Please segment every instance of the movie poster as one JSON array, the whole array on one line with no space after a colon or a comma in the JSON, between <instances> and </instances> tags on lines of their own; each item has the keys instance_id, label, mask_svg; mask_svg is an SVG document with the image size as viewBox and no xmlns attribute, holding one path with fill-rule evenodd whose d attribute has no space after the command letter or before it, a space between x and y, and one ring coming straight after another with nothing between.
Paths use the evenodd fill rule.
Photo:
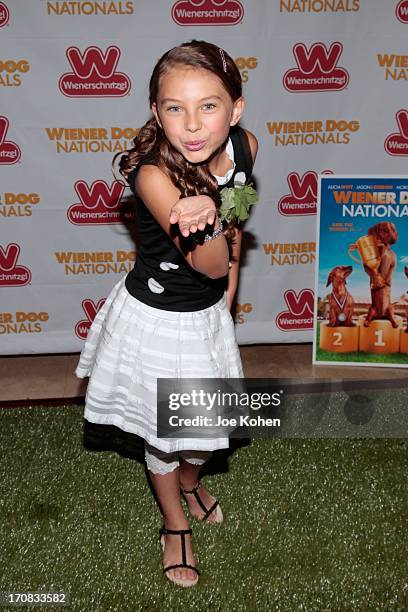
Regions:
<instances>
[{"instance_id":1,"label":"movie poster","mask_svg":"<svg viewBox=\"0 0 408 612\"><path fill-rule=\"evenodd\" d=\"M383 176L319 175L318 213L313 356L313 364L363 365L390 367L408 367L408 222L408 177Z\"/></svg>"}]
</instances>

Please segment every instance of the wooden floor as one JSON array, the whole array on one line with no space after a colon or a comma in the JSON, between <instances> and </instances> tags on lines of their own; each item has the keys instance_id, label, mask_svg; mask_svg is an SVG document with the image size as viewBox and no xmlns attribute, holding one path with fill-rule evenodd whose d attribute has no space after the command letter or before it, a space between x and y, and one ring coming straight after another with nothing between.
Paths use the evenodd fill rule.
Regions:
<instances>
[{"instance_id":1,"label":"wooden floor","mask_svg":"<svg viewBox=\"0 0 408 612\"><path fill-rule=\"evenodd\" d=\"M79 354L69 354L20 356L0 357L0 401L9 402L55 398L75 398L84 396L86 390L87 380L78 380L74 373ZM304 379L310 378L327 379L359 379L357 380L407 378L407 370L402 368L365 367L349 366L342 367L332 366L312 366L312 344L267 344L265 345L248 345L240 347L246 378L281 378Z\"/></svg>"}]
</instances>

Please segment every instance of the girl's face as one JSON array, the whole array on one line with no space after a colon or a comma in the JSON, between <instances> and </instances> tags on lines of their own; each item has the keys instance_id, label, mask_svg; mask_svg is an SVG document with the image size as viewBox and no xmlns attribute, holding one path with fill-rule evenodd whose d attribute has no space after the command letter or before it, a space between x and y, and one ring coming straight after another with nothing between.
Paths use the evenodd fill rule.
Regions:
<instances>
[{"instance_id":1,"label":"girl's face","mask_svg":"<svg viewBox=\"0 0 408 612\"><path fill-rule=\"evenodd\" d=\"M243 110L244 104L243 96L234 102L218 77L210 71L183 65L178 65L171 68L160 80L157 102L152 104L152 111L171 145L191 163L203 163L224 143L228 136L230 127L238 122Z\"/></svg>"}]
</instances>

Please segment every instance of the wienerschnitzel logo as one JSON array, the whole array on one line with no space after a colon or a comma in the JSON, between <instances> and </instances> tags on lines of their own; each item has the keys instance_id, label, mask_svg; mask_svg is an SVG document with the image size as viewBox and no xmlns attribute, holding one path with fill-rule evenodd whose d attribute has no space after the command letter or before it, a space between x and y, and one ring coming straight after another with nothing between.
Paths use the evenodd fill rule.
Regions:
<instances>
[{"instance_id":1,"label":"wienerschnitzel logo","mask_svg":"<svg viewBox=\"0 0 408 612\"><path fill-rule=\"evenodd\" d=\"M5 249L0 244L0 286L7 286L11 287L24 286L30 283L32 277L31 272L27 267L16 264L20 253L20 246L15 243L9 243Z\"/></svg>"},{"instance_id":2,"label":"wienerschnitzel logo","mask_svg":"<svg viewBox=\"0 0 408 612\"><path fill-rule=\"evenodd\" d=\"M396 114L396 119L399 130L399 132L390 134L386 139L384 145L385 150L389 155L398 156L408 156L408 109L401 109Z\"/></svg>"},{"instance_id":3,"label":"wienerschnitzel logo","mask_svg":"<svg viewBox=\"0 0 408 612\"><path fill-rule=\"evenodd\" d=\"M97 314L104 304L107 298L102 298L96 303L91 299L87 298L82 301L82 307L84 311L87 318L78 322L75 326L75 333L80 339L85 340L87 337L88 333L93 321Z\"/></svg>"},{"instance_id":4,"label":"wienerschnitzel logo","mask_svg":"<svg viewBox=\"0 0 408 612\"><path fill-rule=\"evenodd\" d=\"M314 293L311 289L303 289L297 294L293 289L285 290L284 297L288 310L278 314L276 318L276 326L282 331L308 330L313 328Z\"/></svg>"},{"instance_id":5,"label":"wienerschnitzel logo","mask_svg":"<svg viewBox=\"0 0 408 612\"><path fill-rule=\"evenodd\" d=\"M408 21L408 0L401 0L398 4L396 8L396 16L399 21L407 25Z\"/></svg>"},{"instance_id":6,"label":"wienerschnitzel logo","mask_svg":"<svg viewBox=\"0 0 408 612\"><path fill-rule=\"evenodd\" d=\"M180 26L198 25L218 26L235 25L242 21L244 14L244 9L241 3L237 0L179 0L173 5L172 12L172 19Z\"/></svg>"},{"instance_id":7,"label":"wienerschnitzel logo","mask_svg":"<svg viewBox=\"0 0 408 612\"><path fill-rule=\"evenodd\" d=\"M110 187L104 180L95 180L90 186L83 180L79 180L75 183L74 187L80 201L70 206L67 212L68 219L72 224L79 225L107 224L120 223L122 222L120 207L120 202L125 188L126 187L117 181L113 181Z\"/></svg>"},{"instance_id":8,"label":"wienerschnitzel logo","mask_svg":"<svg viewBox=\"0 0 408 612\"><path fill-rule=\"evenodd\" d=\"M8 8L4 2L0 2L0 27L2 27L8 24L10 16L10 13Z\"/></svg>"},{"instance_id":9,"label":"wienerschnitzel logo","mask_svg":"<svg viewBox=\"0 0 408 612\"><path fill-rule=\"evenodd\" d=\"M13 164L17 163L20 159L21 155L21 151L19 146L15 142L11 141L7 141L6 138L9 126L9 120L4 116L0 116L0 164Z\"/></svg>"},{"instance_id":10,"label":"wienerschnitzel logo","mask_svg":"<svg viewBox=\"0 0 408 612\"><path fill-rule=\"evenodd\" d=\"M347 85L349 81L349 73L343 67L336 67L344 46L339 42L333 42L328 50L323 42L316 42L308 49L304 43L298 43L294 45L293 51L298 68L291 69L286 72L283 78L283 84L286 89L291 92L338 91L344 89Z\"/></svg>"},{"instance_id":11,"label":"wienerschnitzel logo","mask_svg":"<svg viewBox=\"0 0 408 612\"><path fill-rule=\"evenodd\" d=\"M78 47L70 47L65 51L73 72L62 75L59 81L59 87L63 95L70 97L119 97L127 95L130 91L131 83L127 75L116 71L120 55L120 49L115 46L108 47L104 53L99 47L89 46L82 54Z\"/></svg>"},{"instance_id":12,"label":"wienerschnitzel logo","mask_svg":"<svg viewBox=\"0 0 408 612\"><path fill-rule=\"evenodd\" d=\"M315 171L310 170L304 173L301 178L297 172L291 172L287 177L287 181L290 189L290 193L283 196L278 203L278 209L280 214L284 216L315 215L317 211L318 177ZM321 174L334 174L329 170L324 170Z\"/></svg>"}]
</instances>

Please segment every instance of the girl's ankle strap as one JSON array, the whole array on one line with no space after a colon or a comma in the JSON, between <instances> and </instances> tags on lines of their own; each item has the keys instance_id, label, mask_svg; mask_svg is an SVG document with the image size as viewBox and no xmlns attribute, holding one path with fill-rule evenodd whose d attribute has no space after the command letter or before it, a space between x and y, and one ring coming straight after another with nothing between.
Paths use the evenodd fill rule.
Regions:
<instances>
[{"instance_id":1,"label":"girl's ankle strap","mask_svg":"<svg viewBox=\"0 0 408 612\"><path fill-rule=\"evenodd\" d=\"M192 534L192 530L191 528L187 529L176 530L168 529L164 527L163 527L161 528L160 529L160 535L175 534L175 535L186 534Z\"/></svg>"},{"instance_id":2,"label":"girl's ankle strap","mask_svg":"<svg viewBox=\"0 0 408 612\"><path fill-rule=\"evenodd\" d=\"M188 494L190 493L194 493L199 487L201 483L200 480L199 480L197 484L194 488L190 490L186 490L181 487L181 491Z\"/></svg>"}]
</instances>

